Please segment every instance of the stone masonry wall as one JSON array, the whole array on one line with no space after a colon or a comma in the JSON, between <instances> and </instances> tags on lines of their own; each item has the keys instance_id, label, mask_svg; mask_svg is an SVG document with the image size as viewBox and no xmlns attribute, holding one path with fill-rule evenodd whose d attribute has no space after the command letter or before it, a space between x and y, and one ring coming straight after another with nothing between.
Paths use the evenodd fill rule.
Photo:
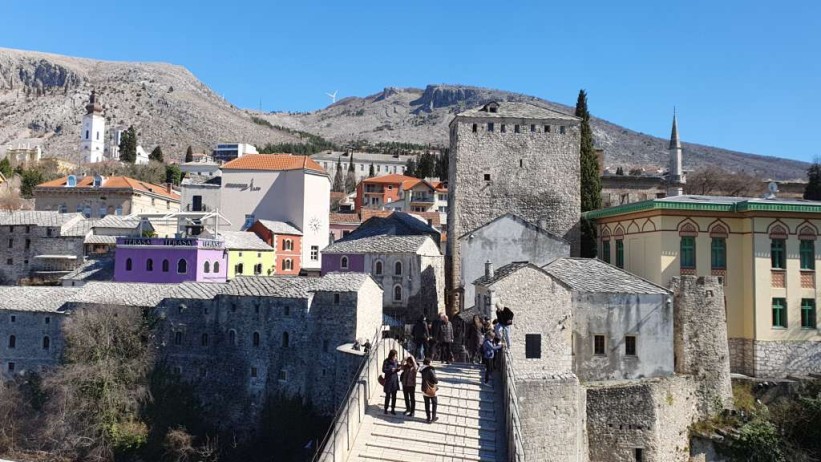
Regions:
<instances>
[{"instance_id":1,"label":"stone masonry wall","mask_svg":"<svg viewBox=\"0 0 821 462\"><path fill-rule=\"evenodd\" d=\"M753 345L754 341L752 339L738 338L729 338L728 343L730 355L730 366L731 372L752 376L754 375L754 350Z\"/></svg>"},{"instance_id":2,"label":"stone masonry wall","mask_svg":"<svg viewBox=\"0 0 821 462\"><path fill-rule=\"evenodd\" d=\"M47 235L49 228L32 225L17 225L15 226L0 226L0 284L15 284L18 280L28 277L31 271L43 268L43 264L33 258L37 255L74 255L79 258L75 261L69 262L67 268L75 268L83 259L83 237L59 237L60 227L51 227L52 236Z\"/></svg>"},{"instance_id":3,"label":"stone masonry wall","mask_svg":"<svg viewBox=\"0 0 821 462\"><path fill-rule=\"evenodd\" d=\"M733 406L730 373L730 357L727 336L727 328L723 286L716 277L681 276L673 279L670 284L674 297L674 313L675 319L674 332L676 373L693 375L698 382L701 392L700 401L701 411L706 415Z\"/></svg>"},{"instance_id":4,"label":"stone masonry wall","mask_svg":"<svg viewBox=\"0 0 821 462\"><path fill-rule=\"evenodd\" d=\"M59 362L64 343L60 328L65 316L63 313L2 310L0 314L0 378L9 379L12 375L27 372L40 373L43 369L56 366ZM10 339L12 335L16 338L14 347L10 349ZM48 337L48 348L44 348L44 337ZM10 363L13 363L13 370L10 370Z\"/></svg>"},{"instance_id":5,"label":"stone masonry wall","mask_svg":"<svg viewBox=\"0 0 821 462\"><path fill-rule=\"evenodd\" d=\"M752 346L753 351L756 377L769 378L783 378L789 375L806 375L812 373L821 374L821 342L809 341L755 341Z\"/></svg>"},{"instance_id":6,"label":"stone masonry wall","mask_svg":"<svg viewBox=\"0 0 821 462\"><path fill-rule=\"evenodd\" d=\"M461 277L458 237L506 213L513 213L534 224L543 223L546 229L570 242L572 255L578 254L578 222L580 214L579 159L580 132L578 122L562 121L560 125L567 125L565 135L555 131L546 134L541 128L543 121L470 118L458 116L451 130L449 174L448 253L452 266L450 289L457 289ZM527 127L532 123L540 124L537 133L524 130L520 133L493 131L486 131L487 122L493 122L498 126L520 124ZM480 128L476 133L472 132L473 122ZM485 181L485 175L490 175L490 181Z\"/></svg>"},{"instance_id":7,"label":"stone masonry wall","mask_svg":"<svg viewBox=\"0 0 821 462\"><path fill-rule=\"evenodd\" d=\"M586 447L585 440L585 393L578 380L571 372L562 374L535 374L517 375L515 384L518 398L520 419L524 450L527 460L532 461L571 461L575 462L585 460Z\"/></svg>"}]
</instances>

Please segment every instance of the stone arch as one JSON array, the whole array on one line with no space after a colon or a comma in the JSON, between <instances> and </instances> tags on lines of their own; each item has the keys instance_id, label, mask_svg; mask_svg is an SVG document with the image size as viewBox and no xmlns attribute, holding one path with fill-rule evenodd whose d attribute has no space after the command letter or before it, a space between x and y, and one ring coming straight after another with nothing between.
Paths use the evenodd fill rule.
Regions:
<instances>
[{"instance_id":1,"label":"stone arch","mask_svg":"<svg viewBox=\"0 0 821 462\"><path fill-rule=\"evenodd\" d=\"M799 225L797 234L800 240L817 240L818 231L816 227L811 223L807 221Z\"/></svg>"},{"instance_id":2,"label":"stone arch","mask_svg":"<svg viewBox=\"0 0 821 462\"><path fill-rule=\"evenodd\" d=\"M348 269L349 265L349 260L347 256L342 256L340 259L340 268L343 269Z\"/></svg>"},{"instance_id":3,"label":"stone arch","mask_svg":"<svg viewBox=\"0 0 821 462\"><path fill-rule=\"evenodd\" d=\"M716 220L708 226L710 237L715 238L724 238L726 239L729 235L729 227L724 223L720 220Z\"/></svg>"},{"instance_id":4,"label":"stone arch","mask_svg":"<svg viewBox=\"0 0 821 462\"><path fill-rule=\"evenodd\" d=\"M768 236L772 239L787 239L789 233L789 229L784 223L777 220L769 225L767 232Z\"/></svg>"},{"instance_id":5,"label":"stone arch","mask_svg":"<svg viewBox=\"0 0 821 462\"><path fill-rule=\"evenodd\" d=\"M232 346L236 346L236 332L233 328L228 331L228 335L229 345Z\"/></svg>"},{"instance_id":6,"label":"stone arch","mask_svg":"<svg viewBox=\"0 0 821 462\"><path fill-rule=\"evenodd\" d=\"M397 260L394 264L394 275L397 276L401 276L403 273L403 268L402 261Z\"/></svg>"},{"instance_id":7,"label":"stone arch","mask_svg":"<svg viewBox=\"0 0 821 462\"><path fill-rule=\"evenodd\" d=\"M393 288L393 301L397 302L402 301L403 294L403 290L401 285L400 284L396 284Z\"/></svg>"},{"instance_id":8,"label":"stone arch","mask_svg":"<svg viewBox=\"0 0 821 462\"><path fill-rule=\"evenodd\" d=\"M688 219L683 221L679 224L678 231L679 236L686 237L696 237L699 233L697 225L691 220Z\"/></svg>"}]
</instances>

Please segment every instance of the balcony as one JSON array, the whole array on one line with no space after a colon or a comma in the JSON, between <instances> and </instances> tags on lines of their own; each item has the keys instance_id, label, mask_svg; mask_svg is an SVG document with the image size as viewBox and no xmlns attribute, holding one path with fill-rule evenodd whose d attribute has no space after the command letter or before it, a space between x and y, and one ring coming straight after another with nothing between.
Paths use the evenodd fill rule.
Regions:
<instances>
[{"instance_id":1,"label":"balcony","mask_svg":"<svg viewBox=\"0 0 821 462\"><path fill-rule=\"evenodd\" d=\"M213 211L213 208L212 208L205 204L187 204L184 211L189 212L206 212Z\"/></svg>"}]
</instances>

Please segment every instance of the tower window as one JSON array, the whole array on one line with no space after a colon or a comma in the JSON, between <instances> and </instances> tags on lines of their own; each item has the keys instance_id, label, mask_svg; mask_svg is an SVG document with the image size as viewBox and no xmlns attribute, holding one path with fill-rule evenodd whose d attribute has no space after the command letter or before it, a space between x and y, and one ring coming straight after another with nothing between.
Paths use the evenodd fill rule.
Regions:
<instances>
[{"instance_id":1,"label":"tower window","mask_svg":"<svg viewBox=\"0 0 821 462\"><path fill-rule=\"evenodd\" d=\"M502 133L506 133L506 126L505 124L501 124L500 130Z\"/></svg>"},{"instance_id":2,"label":"tower window","mask_svg":"<svg viewBox=\"0 0 821 462\"><path fill-rule=\"evenodd\" d=\"M520 168L523 168L523 159L520 159L519 164L520 164Z\"/></svg>"},{"instance_id":3,"label":"tower window","mask_svg":"<svg viewBox=\"0 0 821 462\"><path fill-rule=\"evenodd\" d=\"M487 131L489 132L493 132L494 130L494 124L493 122L489 122L488 124L487 122Z\"/></svg>"},{"instance_id":4,"label":"tower window","mask_svg":"<svg viewBox=\"0 0 821 462\"><path fill-rule=\"evenodd\" d=\"M566 132L566 127L564 126L560 126L560 134L565 134Z\"/></svg>"},{"instance_id":5,"label":"tower window","mask_svg":"<svg viewBox=\"0 0 821 462\"><path fill-rule=\"evenodd\" d=\"M478 131L478 125L476 124L472 124L472 132L475 133Z\"/></svg>"},{"instance_id":6,"label":"tower window","mask_svg":"<svg viewBox=\"0 0 821 462\"><path fill-rule=\"evenodd\" d=\"M85 134L85 138L88 139L89 139L90 134L88 130L86 130Z\"/></svg>"},{"instance_id":7,"label":"tower window","mask_svg":"<svg viewBox=\"0 0 821 462\"><path fill-rule=\"evenodd\" d=\"M489 173L485 173L487 174L484 174L484 181L488 182L491 181L491 175Z\"/></svg>"},{"instance_id":8,"label":"tower window","mask_svg":"<svg viewBox=\"0 0 821 462\"><path fill-rule=\"evenodd\" d=\"M517 124L515 124L514 127L514 133L520 133L520 126Z\"/></svg>"},{"instance_id":9,"label":"tower window","mask_svg":"<svg viewBox=\"0 0 821 462\"><path fill-rule=\"evenodd\" d=\"M541 334L525 334L525 357L532 359L537 359L541 358Z\"/></svg>"},{"instance_id":10,"label":"tower window","mask_svg":"<svg viewBox=\"0 0 821 462\"><path fill-rule=\"evenodd\" d=\"M544 132L546 133L550 133L551 131L551 126L549 125L544 125Z\"/></svg>"},{"instance_id":11,"label":"tower window","mask_svg":"<svg viewBox=\"0 0 821 462\"><path fill-rule=\"evenodd\" d=\"M636 336L625 336L625 355L630 356L636 356Z\"/></svg>"},{"instance_id":12,"label":"tower window","mask_svg":"<svg viewBox=\"0 0 821 462\"><path fill-rule=\"evenodd\" d=\"M531 124L530 127L530 132L536 132L536 126L535 124Z\"/></svg>"},{"instance_id":13,"label":"tower window","mask_svg":"<svg viewBox=\"0 0 821 462\"><path fill-rule=\"evenodd\" d=\"M605 335L594 335L594 355L605 355Z\"/></svg>"}]
</instances>

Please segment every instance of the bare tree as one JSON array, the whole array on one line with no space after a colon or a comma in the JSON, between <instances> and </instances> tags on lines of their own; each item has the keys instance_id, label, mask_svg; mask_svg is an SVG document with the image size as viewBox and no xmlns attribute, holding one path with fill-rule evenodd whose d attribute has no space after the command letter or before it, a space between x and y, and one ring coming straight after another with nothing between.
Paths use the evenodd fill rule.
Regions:
<instances>
[{"instance_id":1,"label":"bare tree","mask_svg":"<svg viewBox=\"0 0 821 462\"><path fill-rule=\"evenodd\" d=\"M742 172L730 172L722 169L705 167L698 169L687 175L687 182L684 187L684 194L705 195L719 195L726 196L747 197L758 196L762 191L763 187L763 183L761 179L752 175Z\"/></svg>"}]
</instances>

